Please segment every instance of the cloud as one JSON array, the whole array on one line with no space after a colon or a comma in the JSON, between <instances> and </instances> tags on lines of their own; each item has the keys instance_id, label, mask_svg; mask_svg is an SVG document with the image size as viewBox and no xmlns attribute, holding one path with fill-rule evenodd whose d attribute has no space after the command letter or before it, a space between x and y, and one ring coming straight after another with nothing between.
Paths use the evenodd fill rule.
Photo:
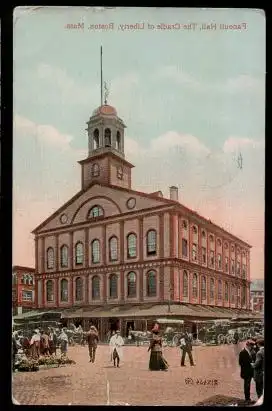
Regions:
<instances>
[{"instance_id":1,"label":"cloud","mask_svg":"<svg viewBox=\"0 0 272 411\"><path fill-rule=\"evenodd\" d=\"M158 81L158 80L165 79L171 80L178 84L200 92L209 92L207 91L221 92L231 94L247 93L248 94L263 94L265 90L265 76L262 78L256 78L249 75L243 74L233 78L228 79L224 82L220 82L208 83L201 79L197 79L192 76L184 71L180 66L163 66L158 69L154 75L154 79Z\"/></svg>"},{"instance_id":2,"label":"cloud","mask_svg":"<svg viewBox=\"0 0 272 411\"><path fill-rule=\"evenodd\" d=\"M223 149L223 150L226 154L227 152L232 153L242 149L243 148L250 148L254 149L259 148L264 148L264 142L262 141L258 141L244 137L240 137L231 136L224 142Z\"/></svg>"}]
</instances>

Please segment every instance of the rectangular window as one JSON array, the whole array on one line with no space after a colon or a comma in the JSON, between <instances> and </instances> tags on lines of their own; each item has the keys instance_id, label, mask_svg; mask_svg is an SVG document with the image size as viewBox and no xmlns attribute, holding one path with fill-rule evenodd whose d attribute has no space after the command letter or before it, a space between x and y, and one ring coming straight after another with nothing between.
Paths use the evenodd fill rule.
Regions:
<instances>
[{"instance_id":1,"label":"rectangular window","mask_svg":"<svg viewBox=\"0 0 272 411\"><path fill-rule=\"evenodd\" d=\"M237 275L240 275L240 263L238 260L237 265Z\"/></svg>"},{"instance_id":2,"label":"rectangular window","mask_svg":"<svg viewBox=\"0 0 272 411\"><path fill-rule=\"evenodd\" d=\"M202 247L202 263L205 264L206 264L206 248L204 247Z\"/></svg>"},{"instance_id":3,"label":"rectangular window","mask_svg":"<svg viewBox=\"0 0 272 411\"><path fill-rule=\"evenodd\" d=\"M222 258L221 254L218 254L217 257L217 261L218 269L222 269Z\"/></svg>"},{"instance_id":4,"label":"rectangular window","mask_svg":"<svg viewBox=\"0 0 272 411\"><path fill-rule=\"evenodd\" d=\"M193 243L192 246L192 260L195 261L197 260L197 244Z\"/></svg>"},{"instance_id":5,"label":"rectangular window","mask_svg":"<svg viewBox=\"0 0 272 411\"><path fill-rule=\"evenodd\" d=\"M214 251L211 250L210 253L210 266L213 267L214 267Z\"/></svg>"},{"instance_id":6,"label":"rectangular window","mask_svg":"<svg viewBox=\"0 0 272 411\"><path fill-rule=\"evenodd\" d=\"M235 272L235 266L234 259L232 259L231 262L231 274L233 274L234 276Z\"/></svg>"},{"instance_id":7,"label":"rectangular window","mask_svg":"<svg viewBox=\"0 0 272 411\"><path fill-rule=\"evenodd\" d=\"M243 264L242 271L242 278L244 278L245 280L246 276L246 266L247 265Z\"/></svg>"},{"instance_id":8,"label":"rectangular window","mask_svg":"<svg viewBox=\"0 0 272 411\"><path fill-rule=\"evenodd\" d=\"M229 261L228 257L225 257L225 272L228 272L229 270Z\"/></svg>"},{"instance_id":9,"label":"rectangular window","mask_svg":"<svg viewBox=\"0 0 272 411\"><path fill-rule=\"evenodd\" d=\"M32 301L32 291L22 291L22 300L25 301Z\"/></svg>"},{"instance_id":10,"label":"rectangular window","mask_svg":"<svg viewBox=\"0 0 272 411\"><path fill-rule=\"evenodd\" d=\"M16 299L17 293L15 289L13 290L12 291L12 300L15 301Z\"/></svg>"},{"instance_id":11,"label":"rectangular window","mask_svg":"<svg viewBox=\"0 0 272 411\"><path fill-rule=\"evenodd\" d=\"M187 257L188 255L188 243L187 239L182 239L182 256Z\"/></svg>"}]
</instances>

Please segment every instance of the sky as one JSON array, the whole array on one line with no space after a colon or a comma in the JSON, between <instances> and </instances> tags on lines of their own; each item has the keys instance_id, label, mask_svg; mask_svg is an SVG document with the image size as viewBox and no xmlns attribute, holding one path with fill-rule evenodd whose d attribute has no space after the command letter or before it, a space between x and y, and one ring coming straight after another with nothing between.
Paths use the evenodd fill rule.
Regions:
<instances>
[{"instance_id":1,"label":"sky","mask_svg":"<svg viewBox=\"0 0 272 411\"><path fill-rule=\"evenodd\" d=\"M34 266L34 236L30 232L81 189L81 175L79 161L87 157L88 145L86 124L94 109L100 105L100 46L103 45L103 75L109 89L108 103L114 106L126 125L125 146L126 159L136 165L132 172L132 185L134 189L146 192L161 190L165 197L169 198L169 186L178 185L180 202L251 244L251 278L264 277L265 83L265 16L263 11L250 9L170 9L153 8L21 7L14 10L14 122L13 145L13 265ZM79 24L80 29L69 29L67 25ZM136 29L129 29L124 26L139 23ZM98 25L107 25L110 29L101 29ZM242 163L237 162L241 152Z\"/></svg>"}]
</instances>

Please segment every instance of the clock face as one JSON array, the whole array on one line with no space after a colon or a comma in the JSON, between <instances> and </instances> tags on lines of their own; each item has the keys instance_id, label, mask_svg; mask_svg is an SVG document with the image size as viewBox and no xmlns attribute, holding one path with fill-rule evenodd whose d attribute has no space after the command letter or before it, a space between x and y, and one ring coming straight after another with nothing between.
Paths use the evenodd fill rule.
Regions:
<instances>
[{"instance_id":1,"label":"clock face","mask_svg":"<svg viewBox=\"0 0 272 411\"><path fill-rule=\"evenodd\" d=\"M132 198L128 199L127 203L127 207L130 209L133 209L135 207L136 203L136 199L135 198Z\"/></svg>"},{"instance_id":2,"label":"clock face","mask_svg":"<svg viewBox=\"0 0 272 411\"><path fill-rule=\"evenodd\" d=\"M65 224L67 222L68 218L66 214L62 214L60 217L60 220L62 224Z\"/></svg>"}]
</instances>

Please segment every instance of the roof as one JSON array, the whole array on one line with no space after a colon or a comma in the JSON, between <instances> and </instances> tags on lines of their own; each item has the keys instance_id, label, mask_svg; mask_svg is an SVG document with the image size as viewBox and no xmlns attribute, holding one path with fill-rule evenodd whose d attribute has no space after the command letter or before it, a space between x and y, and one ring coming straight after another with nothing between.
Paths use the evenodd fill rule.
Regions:
<instances>
[{"instance_id":1,"label":"roof","mask_svg":"<svg viewBox=\"0 0 272 411\"><path fill-rule=\"evenodd\" d=\"M110 115L117 116L117 111L114 107L110 105L105 104L101 106L100 106L93 111L93 116L101 114L104 115Z\"/></svg>"},{"instance_id":2,"label":"roof","mask_svg":"<svg viewBox=\"0 0 272 411\"><path fill-rule=\"evenodd\" d=\"M39 318L44 316L45 315L52 315L57 314L61 315L61 312L59 311L52 310L46 311L35 310L27 312L26 313L15 316L13 316L13 320L19 320L35 318Z\"/></svg>"},{"instance_id":3,"label":"roof","mask_svg":"<svg viewBox=\"0 0 272 411\"><path fill-rule=\"evenodd\" d=\"M168 304L154 304L150 305L142 304L143 305L125 306L103 306L91 308L91 307L85 309L79 308L69 312L62 312L62 318L101 318L116 317L120 318L131 317L136 317L140 318L145 317L167 318L175 316L176 317L192 317L212 319L231 319L234 317L245 318L243 319L252 318L258 318L258 316L251 312L245 310L231 309L215 307L199 306L191 304L171 304L169 313L169 308Z\"/></svg>"},{"instance_id":4,"label":"roof","mask_svg":"<svg viewBox=\"0 0 272 411\"><path fill-rule=\"evenodd\" d=\"M18 265L14 265L12 268L12 271L18 271L16 270L25 271L30 271L35 272L35 268L31 267L27 267Z\"/></svg>"},{"instance_id":5,"label":"roof","mask_svg":"<svg viewBox=\"0 0 272 411\"><path fill-rule=\"evenodd\" d=\"M138 195L165 203L173 206L177 206L189 212L193 215L199 218L222 231L235 239L251 248L252 246L243 240L229 232L224 229L218 225L217 225L210 220L202 216L195 211L185 206L178 201L173 200L158 196L153 193L146 193L139 191L131 189L121 187L113 185L94 182L87 187L81 190L74 196L62 206L53 213L48 218L32 231L33 234L36 234L39 229L40 229L59 213L62 211L85 192L95 185L99 185L103 187L106 187L121 191L127 192Z\"/></svg>"}]
</instances>

